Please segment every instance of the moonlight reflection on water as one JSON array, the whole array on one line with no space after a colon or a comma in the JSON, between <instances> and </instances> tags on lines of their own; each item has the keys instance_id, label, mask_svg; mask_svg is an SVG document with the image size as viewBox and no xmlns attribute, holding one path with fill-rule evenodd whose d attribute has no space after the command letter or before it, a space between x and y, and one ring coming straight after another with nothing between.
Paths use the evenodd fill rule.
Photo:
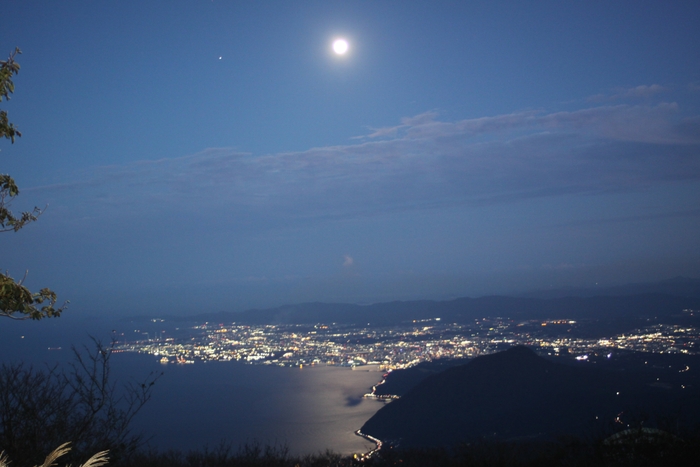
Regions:
<instances>
[{"instance_id":1,"label":"moonlight reflection on water","mask_svg":"<svg viewBox=\"0 0 700 467\"><path fill-rule=\"evenodd\" d=\"M148 437L153 435L149 444L160 449L178 449L183 451L200 448L207 444L211 447L222 441L230 441L235 445L256 441L275 445L287 445L294 454L314 453L328 449L345 454L367 451L375 446L353 434L383 405L378 401L362 399L362 395L381 379L381 372L352 371L348 368L328 366L296 368L285 368L224 362L199 363L192 365L159 365L152 356L120 354L114 357L114 371L122 379L154 371L164 371L164 375L157 383L152 399L137 417L134 427Z\"/></svg>"}]
</instances>

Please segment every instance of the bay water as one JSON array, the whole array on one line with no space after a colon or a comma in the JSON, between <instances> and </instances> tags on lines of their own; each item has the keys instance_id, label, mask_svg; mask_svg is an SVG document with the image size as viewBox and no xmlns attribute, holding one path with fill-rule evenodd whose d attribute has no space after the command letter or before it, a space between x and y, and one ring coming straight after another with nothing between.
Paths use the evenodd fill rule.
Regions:
<instances>
[{"instance_id":1,"label":"bay water","mask_svg":"<svg viewBox=\"0 0 700 467\"><path fill-rule=\"evenodd\" d=\"M261 365L250 365L234 362L197 362L193 364L160 364L153 356L124 353L113 355L113 373L121 380L153 372L163 373L154 386L152 397L135 419L134 428L150 437L149 444L159 449L177 449L183 451L201 448L206 445L214 447L223 441L238 445L257 443L288 447L293 454L321 453L327 449L344 454L368 451L375 446L354 434L384 403L362 398L381 378L381 372L354 371L346 367L320 366L295 368Z\"/></svg>"},{"instance_id":2,"label":"bay water","mask_svg":"<svg viewBox=\"0 0 700 467\"><path fill-rule=\"evenodd\" d=\"M197 362L193 364L161 364L156 356L132 353L114 353L111 358L112 378L118 384L141 381L151 372L162 374L154 386L152 397L133 421L134 431L143 433L151 446L160 450L173 449L185 451L218 446L222 441L237 446L256 442L280 447L286 446L292 454L310 454L330 450L343 454L365 452L373 448L372 444L354 434L384 403L361 397L383 377L380 372L354 371L347 367L321 366L294 368L265 365L251 365L235 362ZM3 363L23 361L38 368L72 361L71 345L87 350L95 348L88 336L97 336L107 343L114 325L96 321L88 325L69 316L37 322L4 322L0 330L0 356Z\"/></svg>"}]
</instances>

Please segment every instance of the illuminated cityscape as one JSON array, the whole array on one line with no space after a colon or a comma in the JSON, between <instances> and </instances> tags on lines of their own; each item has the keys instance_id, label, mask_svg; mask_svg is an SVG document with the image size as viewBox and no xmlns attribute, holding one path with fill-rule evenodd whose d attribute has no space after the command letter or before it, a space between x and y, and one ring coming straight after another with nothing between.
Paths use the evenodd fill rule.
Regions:
<instances>
[{"instance_id":1,"label":"illuminated cityscape","mask_svg":"<svg viewBox=\"0 0 700 467\"><path fill-rule=\"evenodd\" d=\"M135 328L131 337L126 332L120 336L115 350L151 354L164 363L193 363L197 361L238 361L247 363L284 366L335 365L382 370L409 368L421 362L442 358L469 358L494 352L515 345L527 345L542 354L555 355L570 354L584 360L589 355L602 355L614 350L627 350L660 353L698 354L700 332L696 326L657 323L605 337L586 337L583 331L589 323L567 319L518 321L506 318L486 318L474 320L473 324L448 323L436 317L390 326L373 327L369 322L364 326L339 325L334 323L309 325L255 325L208 323L150 333ZM697 311L684 309L684 314L691 316ZM164 324L163 320L154 320L150 323Z\"/></svg>"}]
</instances>

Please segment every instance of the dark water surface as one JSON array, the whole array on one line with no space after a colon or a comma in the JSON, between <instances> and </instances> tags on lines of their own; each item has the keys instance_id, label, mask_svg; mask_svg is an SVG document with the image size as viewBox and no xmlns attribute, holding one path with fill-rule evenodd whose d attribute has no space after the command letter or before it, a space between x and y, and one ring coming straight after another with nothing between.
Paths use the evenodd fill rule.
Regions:
<instances>
[{"instance_id":1,"label":"dark water surface","mask_svg":"<svg viewBox=\"0 0 700 467\"><path fill-rule=\"evenodd\" d=\"M164 373L155 385L152 398L134 420L134 428L150 437L150 444L156 448L187 450L217 445L223 440L237 445L253 441L288 446L294 454L314 453L328 449L345 454L368 451L374 446L353 434L381 407L382 403L360 397L382 378L379 372L354 371L343 367L322 367L287 368L243 364L232 362L212 362L181 365L159 363L157 357L130 353L119 353L112 356L113 377L119 381L142 380L152 371ZM47 362L71 361L71 345L92 347L88 335L95 335L108 342L113 324L99 322L85 323L67 315L57 320L46 320L38 323L5 321L0 328L0 352L3 362L23 361L41 368ZM126 329L129 325L116 325Z\"/></svg>"}]
</instances>

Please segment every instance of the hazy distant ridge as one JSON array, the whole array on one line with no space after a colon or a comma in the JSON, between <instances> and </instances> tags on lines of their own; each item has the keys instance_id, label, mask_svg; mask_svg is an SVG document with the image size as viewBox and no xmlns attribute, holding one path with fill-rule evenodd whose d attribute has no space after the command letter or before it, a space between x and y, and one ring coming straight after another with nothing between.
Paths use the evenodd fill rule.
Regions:
<instances>
[{"instance_id":1,"label":"hazy distant ridge","mask_svg":"<svg viewBox=\"0 0 700 467\"><path fill-rule=\"evenodd\" d=\"M626 296L569 297L548 299L519 297L493 296L476 298L463 298L447 301L400 301L365 305L330 303L307 303L262 310L251 310L239 313L225 312L197 315L196 320L220 322L232 322L255 324L296 324L323 323L388 325L415 320L438 317L449 322L464 323L486 317L509 317L519 319L540 319L557 318L580 319L640 319L680 315L683 309L700 309L700 298L651 293Z\"/></svg>"}]
</instances>

